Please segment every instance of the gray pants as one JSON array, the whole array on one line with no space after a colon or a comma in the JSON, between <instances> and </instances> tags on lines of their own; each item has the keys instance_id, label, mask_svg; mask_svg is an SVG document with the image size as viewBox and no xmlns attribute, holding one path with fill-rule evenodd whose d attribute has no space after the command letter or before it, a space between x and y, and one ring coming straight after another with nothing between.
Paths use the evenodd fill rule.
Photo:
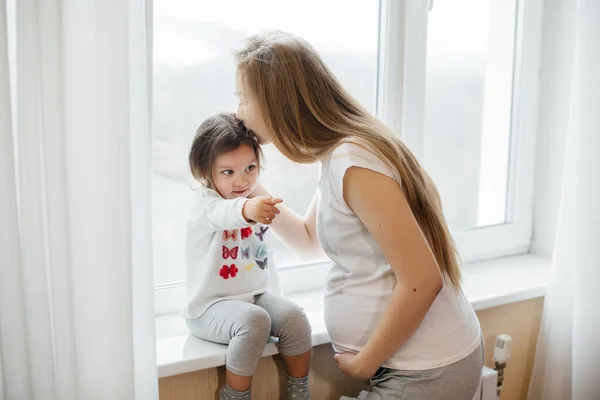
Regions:
<instances>
[{"instance_id":1,"label":"gray pants","mask_svg":"<svg viewBox=\"0 0 600 400\"><path fill-rule=\"evenodd\" d=\"M465 358L447 366L428 370L396 370L384 368L380 368L370 381L370 392L362 391L357 400L472 400L477 389L481 376L484 355L482 343L475 351ZM349 400L352 399L344 396L339 400Z\"/></svg>"},{"instance_id":2,"label":"gray pants","mask_svg":"<svg viewBox=\"0 0 600 400\"><path fill-rule=\"evenodd\" d=\"M211 305L204 314L197 318L187 320L187 324L190 330L195 336L208 341L224 344L229 344L226 361L226 367L236 375L245 376L253 376L266 344L270 336L278 337L280 352L284 355L292 356L305 353L311 349L311 327L303 310L294 302L269 293L265 293L254 297L254 304L233 300L224 300Z\"/></svg>"}]
</instances>

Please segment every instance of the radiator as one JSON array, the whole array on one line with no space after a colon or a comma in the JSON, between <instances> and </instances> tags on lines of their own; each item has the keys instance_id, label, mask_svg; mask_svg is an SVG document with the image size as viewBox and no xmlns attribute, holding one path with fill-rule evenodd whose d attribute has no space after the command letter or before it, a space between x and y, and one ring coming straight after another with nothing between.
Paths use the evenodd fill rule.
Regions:
<instances>
[{"instance_id":1,"label":"radiator","mask_svg":"<svg viewBox=\"0 0 600 400\"><path fill-rule=\"evenodd\" d=\"M484 366L482 372L481 379L476 393L472 400L497 400L496 390L497 382L497 371L490 368Z\"/></svg>"}]
</instances>

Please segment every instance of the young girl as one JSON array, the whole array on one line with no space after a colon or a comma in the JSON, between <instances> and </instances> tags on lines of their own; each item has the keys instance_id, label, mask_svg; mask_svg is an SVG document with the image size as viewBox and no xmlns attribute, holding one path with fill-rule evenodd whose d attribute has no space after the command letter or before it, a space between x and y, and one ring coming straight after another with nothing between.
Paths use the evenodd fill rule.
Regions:
<instances>
[{"instance_id":1,"label":"young girl","mask_svg":"<svg viewBox=\"0 0 600 400\"><path fill-rule=\"evenodd\" d=\"M258 136L261 143L272 143L291 160L306 163L319 161L323 164L318 192L305 217L300 217L282 205L272 227L287 244L300 252L316 252L320 244L334 264L326 280L324 310L326 327L337 355L335 359L343 373L358 379L371 379L371 392L364 397L369 400L396 399L459 400L472 399L480 379L483 352L478 318L460 288L460 272L455 247L442 212L441 202L435 185L408 148L377 119L357 103L341 86L312 47L302 39L282 32L270 32L251 37L238 53L237 85L240 102L237 115Z\"/></svg>"},{"instance_id":2,"label":"young girl","mask_svg":"<svg viewBox=\"0 0 600 400\"><path fill-rule=\"evenodd\" d=\"M192 174L203 186L196 194L189 219L186 246L187 270L187 302L184 313L190 331L199 338L218 343L229 344L226 366L226 383L219 393L220 399L250 399L251 380L268 339L272 335L278 337L280 350L288 372L288 399L308 399L308 374L311 351L311 329L303 310L295 303L268 292L272 278L276 278L276 267L270 263L269 248L269 226L279 212L276 206L282 200L269 197L248 198L257 188L262 154L256 138L233 114L219 114L208 118L200 126L194 139L189 156L189 161Z\"/></svg>"}]
</instances>

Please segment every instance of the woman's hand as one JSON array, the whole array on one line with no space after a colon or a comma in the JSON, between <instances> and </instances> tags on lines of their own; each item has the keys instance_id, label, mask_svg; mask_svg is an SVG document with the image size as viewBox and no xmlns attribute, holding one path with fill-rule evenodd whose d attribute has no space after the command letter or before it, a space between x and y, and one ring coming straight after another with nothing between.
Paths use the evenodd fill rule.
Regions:
<instances>
[{"instance_id":1,"label":"woman's hand","mask_svg":"<svg viewBox=\"0 0 600 400\"><path fill-rule=\"evenodd\" d=\"M357 354L349 353L339 353L334 356L334 360L337 362L340 369L344 374L354 379L361 381L367 381L374 375L377 370L377 367L374 368L369 366L368 363L361 359Z\"/></svg>"}]
</instances>

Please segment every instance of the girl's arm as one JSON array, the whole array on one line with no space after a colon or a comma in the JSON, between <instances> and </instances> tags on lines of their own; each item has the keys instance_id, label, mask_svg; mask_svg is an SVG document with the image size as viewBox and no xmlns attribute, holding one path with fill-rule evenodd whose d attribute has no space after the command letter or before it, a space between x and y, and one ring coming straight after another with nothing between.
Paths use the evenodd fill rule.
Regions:
<instances>
[{"instance_id":1,"label":"girl's arm","mask_svg":"<svg viewBox=\"0 0 600 400\"><path fill-rule=\"evenodd\" d=\"M372 335L363 349L356 355L342 354L335 357L344 373L357 378L368 378L412 336L422 321L443 286L442 276L434 256L397 182L391 178L368 169L352 167L346 171L343 181L343 197L347 204L357 215L374 238L386 257L397 279L397 283L382 317Z\"/></svg>"},{"instance_id":2,"label":"girl's arm","mask_svg":"<svg viewBox=\"0 0 600 400\"><path fill-rule=\"evenodd\" d=\"M245 198L229 199L224 199L211 189L203 188L196 194L192 208L190 219L194 226L199 226L211 231L230 230L243 227L255 222L258 222L269 225L279 211L275 205L281 202L281 199L267 198L257 198L249 199Z\"/></svg>"},{"instance_id":3,"label":"girl's arm","mask_svg":"<svg viewBox=\"0 0 600 400\"><path fill-rule=\"evenodd\" d=\"M315 193L304 217L301 216L283 204L277 204L280 212L270 225L277 236L286 246L290 248L306 261L311 260L322 259L324 255L316 235L316 213L318 194ZM272 196L264 185L260 184L251 196Z\"/></svg>"},{"instance_id":4,"label":"girl's arm","mask_svg":"<svg viewBox=\"0 0 600 400\"><path fill-rule=\"evenodd\" d=\"M235 229L248 225L242 214L242 210L247 199L242 198L229 200L221 198L213 189L203 188L198 190L194 198L190 216L190 223L197 227L202 227L207 230L214 231Z\"/></svg>"}]
</instances>

